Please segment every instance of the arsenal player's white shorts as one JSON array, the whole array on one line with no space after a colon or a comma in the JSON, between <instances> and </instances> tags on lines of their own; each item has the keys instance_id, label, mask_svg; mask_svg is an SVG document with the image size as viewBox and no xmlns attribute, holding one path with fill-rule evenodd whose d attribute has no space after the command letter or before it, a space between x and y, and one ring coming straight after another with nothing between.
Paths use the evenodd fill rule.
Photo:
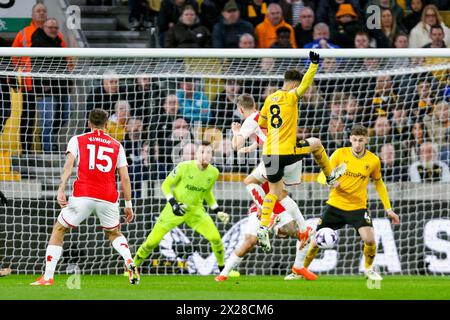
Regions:
<instances>
[{"instance_id":1,"label":"arsenal player's white shorts","mask_svg":"<svg viewBox=\"0 0 450 320\"><path fill-rule=\"evenodd\" d=\"M244 234L253 235L253 236L257 236L257 232L259 228L261 223L257 216L257 212L251 212L248 218L247 223L244 229ZM279 229L288 223L289 223L294 220L293 219L291 215L286 211L284 211L278 215L278 220L274 226L273 227L274 234L277 235Z\"/></svg>"},{"instance_id":2,"label":"arsenal player's white shorts","mask_svg":"<svg viewBox=\"0 0 450 320\"><path fill-rule=\"evenodd\" d=\"M299 184L301 183L302 173L302 161L299 161L287 166L286 166L284 170L283 181L285 184L287 186ZM266 174L266 169L262 160L257 167L252 171L251 175L255 177L258 181L263 182L267 181Z\"/></svg>"},{"instance_id":3,"label":"arsenal player's white shorts","mask_svg":"<svg viewBox=\"0 0 450 320\"><path fill-rule=\"evenodd\" d=\"M119 203L110 203L90 198L76 197L69 197L68 205L62 209L57 219L60 224L67 228L71 227L76 228L93 213L99 218L101 227L104 229L109 230L114 229L120 225Z\"/></svg>"}]
</instances>

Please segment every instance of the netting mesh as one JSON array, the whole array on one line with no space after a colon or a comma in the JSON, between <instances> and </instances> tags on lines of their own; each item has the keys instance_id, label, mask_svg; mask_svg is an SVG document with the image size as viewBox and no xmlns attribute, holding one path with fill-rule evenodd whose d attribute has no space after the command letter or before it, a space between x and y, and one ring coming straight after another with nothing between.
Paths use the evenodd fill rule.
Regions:
<instances>
[{"instance_id":1,"label":"netting mesh","mask_svg":"<svg viewBox=\"0 0 450 320\"><path fill-rule=\"evenodd\" d=\"M128 160L136 211L136 221L121 227L134 252L147 236L166 201L160 190L161 182L179 161L192 159L195 142L206 140L214 142L214 164L222 173L214 191L218 200L232 217L231 223L225 226L217 221L228 256L242 239L250 199L241 180L259 163L261 149L242 155L231 148L231 123L244 121L236 108L235 99L241 93L251 93L261 108L266 97L281 87L284 71L293 68L305 71L309 61L297 58L167 58L50 57L14 58L0 56L2 131L0 138L0 187L11 200L6 208L0 208L0 257L3 263L22 273L38 273L42 271L46 244L59 211L55 198L67 143L72 136L86 131L87 113L97 106L110 112L109 133L124 144ZM298 138L320 137L329 155L337 148L347 146L349 130L355 124L363 124L371 128L368 149L381 156L384 176L395 211L402 217L400 227L391 227L373 186L369 188L369 209L373 217L378 249L375 264L386 273L450 273L450 224L448 202L450 195L449 58L337 58L322 59L314 83L305 94L299 106ZM143 273L190 273L209 274L216 271L217 265L208 242L189 228L181 226L169 232L144 265ZM92 217L67 236L59 269L63 273L69 264L77 264L84 273L122 273L122 263L96 224L96 219ZM356 274L362 270L362 243L354 230L348 227L339 232L339 245L321 253L311 266L311 270L332 274ZM273 253L267 254L257 249L241 263L240 272L247 274L287 274L294 260L295 240L274 238ZM304 160L303 184L289 189L306 218L313 222L319 217L328 193L327 189L315 182L318 169L311 157ZM75 171L69 183L68 195L75 177Z\"/></svg>"}]
</instances>

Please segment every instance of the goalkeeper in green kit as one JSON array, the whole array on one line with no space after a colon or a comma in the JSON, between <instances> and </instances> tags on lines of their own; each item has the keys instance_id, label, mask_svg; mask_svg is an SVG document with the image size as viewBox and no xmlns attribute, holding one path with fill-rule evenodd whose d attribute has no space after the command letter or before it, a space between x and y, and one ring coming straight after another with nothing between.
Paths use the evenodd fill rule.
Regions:
<instances>
[{"instance_id":1,"label":"goalkeeper in green kit","mask_svg":"<svg viewBox=\"0 0 450 320\"><path fill-rule=\"evenodd\" d=\"M213 194L213 188L219 175L219 170L210 164L212 157L212 147L209 142L204 142L197 148L195 160L182 162L177 165L175 169L171 172L162 184L162 190L168 202L161 213L155 225L146 240L139 248L134 258L135 267L139 267L143 262L158 245L167 232L181 224L185 223L208 240L210 242L218 264L219 269L222 270L224 265L224 249L221 237L211 217L205 210L203 204L205 200L211 209L224 224L228 223L229 219L229 214L221 211L217 203Z\"/></svg>"}]
</instances>

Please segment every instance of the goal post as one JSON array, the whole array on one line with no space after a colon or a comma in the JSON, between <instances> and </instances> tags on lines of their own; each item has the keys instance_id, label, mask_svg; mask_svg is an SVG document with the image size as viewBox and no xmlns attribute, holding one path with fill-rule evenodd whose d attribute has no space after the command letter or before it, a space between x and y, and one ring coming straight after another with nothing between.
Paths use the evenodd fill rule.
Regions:
<instances>
[{"instance_id":1,"label":"goal post","mask_svg":"<svg viewBox=\"0 0 450 320\"><path fill-rule=\"evenodd\" d=\"M0 94L2 130L0 136L0 188L10 199L6 207L0 207L0 263L18 273L37 274L43 271L45 249L52 227L59 212L56 195L67 142L73 135L85 132L88 111L98 106L110 112L109 132L125 145L133 187L136 221L122 227L133 254L149 233L165 203L160 187L163 179L178 162L192 158L195 143L205 140L213 142L214 164L222 172L214 190L218 201L231 216L231 222L225 226L212 214L222 236L227 258L243 238L250 198L242 181L259 162L261 149L243 155L231 149L231 122L242 120L234 102L240 93L251 93L260 108L268 95L281 87L284 71L294 68L306 72L310 49L182 49L0 48ZM441 275L450 273L450 121L449 117L450 87L450 49L320 49L321 63L313 84L299 103L298 138L319 137L330 156L337 147L348 146L349 131L355 123L369 127L370 136L368 149L381 157L384 177L395 212L400 215L401 224L393 227L387 218L374 187L370 183L368 209L374 225L378 250L374 264L385 274L424 274ZM217 272L217 265L208 242L186 226L181 226L168 233L143 266L143 274L211 274ZM93 216L65 238L63 257L57 271L64 274L75 263L83 274L119 274L124 271L119 257L106 240ZM334 248L321 251L310 269L323 274L353 275L362 272L362 243L356 231L348 226L339 231L339 243ZM273 251L267 255L258 248L245 258L240 268L242 274L287 274L295 259L295 240L273 238ZM316 182L318 167L310 157L303 162L302 184L288 188L309 223L317 223L329 190ZM70 195L75 171L65 192Z\"/></svg>"}]
</instances>

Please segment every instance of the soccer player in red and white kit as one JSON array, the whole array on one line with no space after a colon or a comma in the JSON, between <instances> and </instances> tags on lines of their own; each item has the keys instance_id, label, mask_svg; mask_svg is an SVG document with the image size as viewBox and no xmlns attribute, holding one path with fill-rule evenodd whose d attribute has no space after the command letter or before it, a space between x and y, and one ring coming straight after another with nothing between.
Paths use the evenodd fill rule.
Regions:
<instances>
[{"instance_id":1,"label":"soccer player in red and white kit","mask_svg":"<svg viewBox=\"0 0 450 320\"><path fill-rule=\"evenodd\" d=\"M53 278L57 263L61 256L64 236L69 229L77 227L94 212L99 219L100 223L112 245L124 259L131 284L138 284L140 279L139 272L133 263L127 240L119 231L120 217L118 200L119 196L116 186L116 168L119 176L125 200L125 207L126 223L132 222L134 216L131 198L131 187L126 158L123 146L116 140L105 133L108 119L108 113L101 109L94 109L90 112L88 124L91 132L72 137L69 142L66 153L66 160L61 177L61 181L57 195L57 200L62 209L53 228L52 234L46 252L46 263L44 275L30 285L37 286L54 284ZM68 202L64 191L76 160L78 160L78 168L77 179L74 184L72 196Z\"/></svg>"}]
</instances>

